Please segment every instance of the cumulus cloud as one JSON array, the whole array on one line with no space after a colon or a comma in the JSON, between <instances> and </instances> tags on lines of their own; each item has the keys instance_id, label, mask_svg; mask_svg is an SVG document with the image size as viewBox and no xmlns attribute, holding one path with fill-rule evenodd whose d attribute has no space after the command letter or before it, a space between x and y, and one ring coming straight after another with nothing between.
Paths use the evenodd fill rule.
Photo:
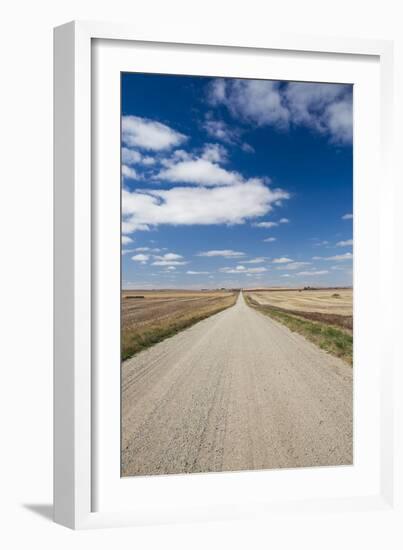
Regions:
<instances>
[{"instance_id":1,"label":"cumulus cloud","mask_svg":"<svg viewBox=\"0 0 403 550\"><path fill-rule=\"evenodd\" d=\"M254 153L255 151L253 147L249 143L242 141L242 131L238 128L230 127L227 123L222 120L216 119L213 114L210 112L206 114L205 122L202 127L210 137L230 145L237 145L246 153Z\"/></svg>"},{"instance_id":2,"label":"cumulus cloud","mask_svg":"<svg viewBox=\"0 0 403 550\"><path fill-rule=\"evenodd\" d=\"M147 251L154 252L159 252L162 250L159 248L141 247L137 247L135 250L139 252L143 252Z\"/></svg>"},{"instance_id":3,"label":"cumulus cloud","mask_svg":"<svg viewBox=\"0 0 403 550\"><path fill-rule=\"evenodd\" d=\"M217 257L232 258L236 258L244 256L246 254L243 252L238 251L223 249L225 250L211 250L198 253L197 256L206 257Z\"/></svg>"},{"instance_id":4,"label":"cumulus cloud","mask_svg":"<svg viewBox=\"0 0 403 550\"><path fill-rule=\"evenodd\" d=\"M281 224L285 224L289 223L289 219L284 217L280 219L279 222Z\"/></svg>"},{"instance_id":5,"label":"cumulus cloud","mask_svg":"<svg viewBox=\"0 0 403 550\"><path fill-rule=\"evenodd\" d=\"M306 127L318 133L327 135L332 142L344 144L350 144L352 140L352 89L350 85L293 82L285 83L263 80L215 79L208 90L209 99L212 105L225 105L231 114L235 117L258 126L272 126L281 130L287 130L291 125Z\"/></svg>"},{"instance_id":6,"label":"cumulus cloud","mask_svg":"<svg viewBox=\"0 0 403 550\"><path fill-rule=\"evenodd\" d=\"M326 256L325 260L332 261L339 261L352 260L353 258L353 254L349 252L348 252L344 254L327 257Z\"/></svg>"},{"instance_id":7,"label":"cumulus cloud","mask_svg":"<svg viewBox=\"0 0 403 550\"><path fill-rule=\"evenodd\" d=\"M252 224L253 226L261 228L272 228L278 226L278 223L276 222L267 222L262 221L264 222L257 222Z\"/></svg>"},{"instance_id":8,"label":"cumulus cloud","mask_svg":"<svg viewBox=\"0 0 403 550\"><path fill-rule=\"evenodd\" d=\"M229 171L223 168L216 163L206 158L198 158L190 160L184 160L166 168L158 174L158 178L162 180L166 180L171 182L190 183L208 186L233 185L233 184L242 183L243 179L239 173L233 171Z\"/></svg>"},{"instance_id":9,"label":"cumulus cloud","mask_svg":"<svg viewBox=\"0 0 403 550\"><path fill-rule=\"evenodd\" d=\"M179 146L187 140L187 136L173 129L168 126L157 121L152 120L135 116L122 116L122 140L124 144L130 147L138 147L145 150L160 151L170 149Z\"/></svg>"},{"instance_id":10,"label":"cumulus cloud","mask_svg":"<svg viewBox=\"0 0 403 550\"><path fill-rule=\"evenodd\" d=\"M348 220L353 219L353 214L351 213L347 213L343 215L341 219L344 220Z\"/></svg>"},{"instance_id":11,"label":"cumulus cloud","mask_svg":"<svg viewBox=\"0 0 403 550\"><path fill-rule=\"evenodd\" d=\"M156 260L179 260L183 258L183 256L179 254L169 252L171 253L165 253L164 255L160 256L154 256Z\"/></svg>"},{"instance_id":12,"label":"cumulus cloud","mask_svg":"<svg viewBox=\"0 0 403 550\"><path fill-rule=\"evenodd\" d=\"M212 113L207 113L204 124L203 123L203 128L209 136L217 140L222 141L229 144L233 144L237 142L240 136L240 132L236 129L231 127L225 122L223 120L215 119Z\"/></svg>"},{"instance_id":13,"label":"cumulus cloud","mask_svg":"<svg viewBox=\"0 0 403 550\"><path fill-rule=\"evenodd\" d=\"M142 189L132 192L126 189L122 190L122 211L123 217L122 232L127 234L137 230L148 230L152 226L162 224L179 225L242 224L248 219L259 217L271 211L276 201L289 198L289 194L281 189L271 189L258 179L251 179L244 183L209 188L203 187L175 187L171 189L154 190L150 189Z\"/></svg>"},{"instance_id":14,"label":"cumulus cloud","mask_svg":"<svg viewBox=\"0 0 403 550\"><path fill-rule=\"evenodd\" d=\"M225 163L228 159L228 154L227 149L223 146L219 144L215 143L208 143L204 145L202 152L202 158L208 161L215 163Z\"/></svg>"},{"instance_id":15,"label":"cumulus cloud","mask_svg":"<svg viewBox=\"0 0 403 550\"><path fill-rule=\"evenodd\" d=\"M258 257L247 261L242 261L242 263L249 264L255 264L262 263L266 261L266 258L262 257Z\"/></svg>"},{"instance_id":16,"label":"cumulus cloud","mask_svg":"<svg viewBox=\"0 0 403 550\"><path fill-rule=\"evenodd\" d=\"M128 179L137 179L137 173L136 173L135 169L132 168L124 164L122 166L122 177Z\"/></svg>"},{"instance_id":17,"label":"cumulus cloud","mask_svg":"<svg viewBox=\"0 0 403 550\"><path fill-rule=\"evenodd\" d=\"M133 239L127 236L123 235L121 239L121 242L123 246L124 246L134 241L133 240Z\"/></svg>"},{"instance_id":18,"label":"cumulus cloud","mask_svg":"<svg viewBox=\"0 0 403 550\"><path fill-rule=\"evenodd\" d=\"M228 109L232 115L245 121L254 123L258 125L273 125L282 128L287 128L289 123L289 111L283 103L279 83L275 81L226 79L217 79L212 82L209 91L209 97L210 101L213 105L224 104Z\"/></svg>"},{"instance_id":19,"label":"cumulus cloud","mask_svg":"<svg viewBox=\"0 0 403 550\"><path fill-rule=\"evenodd\" d=\"M347 252L347 253L328 257L314 256L313 259L316 260L336 261L343 261L352 260L353 258L353 254L349 252Z\"/></svg>"},{"instance_id":20,"label":"cumulus cloud","mask_svg":"<svg viewBox=\"0 0 403 550\"><path fill-rule=\"evenodd\" d=\"M206 275L210 273L207 271L194 271L190 270L185 272L187 273L185 274L192 275Z\"/></svg>"},{"instance_id":21,"label":"cumulus cloud","mask_svg":"<svg viewBox=\"0 0 403 550\"><path fill-rule=\"evenodd\" d=\"M274 259L272 263L277 264L283 264L287 263L287 264L292 262L293 260L289 258L285 257L282 257Z\"/></svg>"},{"instance_id":22,"label":"cumulus cloud","mask_svg":"<svg viewBox=\"0 0 403 550\"><path fill-rule=\"evenodd\" d=\"M336 246L339 247L345 247L352 246L353 244L353 239L349 239L347 240L343 240L336 243Z\"/></svg>"},{"instance_id":23,"label":"cumulus cloud","mask_svg":"<svg viewBox=\"0 0 403 550\"><path fill-rule=\"evenodd\" d=\"M149 156L145 156L136 150L127 148L128 147L122 147L122 163L126 165L141 164L147 165L151 165L155 163L155 159Z\"/></svg>"},{"instance_id":24,"label":"cumulus cloud","mask_svg":"<svg viewBox=\"0 0 403 550\"><path fill-rule=\"evenodd\" d=\"M132 260L144 264L148 261L150 257L149 254L137 254L133 256L132 255Z\"/></svg>"},{"instance_id":25,"label":"cumulus cloud","mask_svg":"<svg viewBox=\"0 0 403 550\"><path fill-rule=\"evenodd\" d=\"M265 239L264 238L263 242L272 242L276 241L276 238L274 237L269 237Z\"/></svg>"},{"instance_id":26,"label":"cumulus cloud","mask_svg":"<svg viewBox=\"0 0 403 550\"><path fill-rule=\"evenodd\" d=\"M183 265L187 264L189 262L184 261L182 255L175 253L169 252L162 255L154 255L152 265L159 266L170 266L170 267L174 266Z\"/></svg>"},{"instance_id":27,"label":"cumulus cloud","mask_svg":"<svg viewBox=\"0 0 403 550\"><path fill-rule=\"evenodd\" d=\"M152 265L159 266L172 266L185 265L189 262L184 261L168 260L157 260L153 262L152 261Z\"/></svg>"}]
</instances>

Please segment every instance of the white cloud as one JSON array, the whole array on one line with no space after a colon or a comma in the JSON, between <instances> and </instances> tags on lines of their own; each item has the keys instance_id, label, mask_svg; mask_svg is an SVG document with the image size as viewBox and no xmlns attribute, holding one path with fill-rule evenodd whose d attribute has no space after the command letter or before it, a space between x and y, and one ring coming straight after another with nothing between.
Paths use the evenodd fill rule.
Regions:
<instances>
[{"instance_id":1,"label":"white cloud","mask_svg":"<svg viewBox=\"0 0 403 550\"><path fill-rule=\"evenodd\" d=\"M352 112L352 102L350 98L343 98L345 99L329 105L328 106L325 112L325 117L328 130L333 140L338 143L351 143L353 139Z\"/></svg>"},{"instance_id":2,"label":"white cloud","mask_svg":"<svg viewBox=\"0 0 403 550\"><path fill-rule=\"evenodd\" d=\"M263 267L258 267L256 268L247 268L246 271L247 273L251 273L253 274L258 273L262 273L267 271L267 269Z\"/></svg>"},{"instance_id":3,"label":"white cloud","mask_svg":"<svg viewBox=\"0 0 403 550\"><path fill-rule=\"evenodd\" d=\"M127 234L137 230L146 230L153 226L161 224L180 225L239 224L244 223L247 219L259 217L271 211L275 202L281 198L289 198L289 194L281 189L270 189L259 180L253 179L245 183L222 187L204 188L177 187L166 190L157 190L143 189L131 192L123 188L122 193L122 211L124 219L122 225L122 232Z\"/></svg>"},{"instance_id":4,"label":"white cloud","mask_svg":"<svg viewBox=\"0 0 403 550\"><path fill-rule=\"evenodd\" d=\"M183 256L179 254L173 253L165 253L164 255L160 256L155 256L153 257L157 260L179 260L183 258Z\"/></svg>"},{"instance_id":5,"label":"white cloud","mask_svg":"<svg viewBox=\"0 0 403 550\"><path fill-rule=\"evenodd\" d=\"M260 125L270 124L281 128L288 127L289 121L289 113L287 109L283 104L278 82L259 80L217 79L213 81L209 91L209 97L212 104L224 104L233 115L246 121Z\"/></svg>"},{"instance_id":6,"label":"white cloud","mask_svg":"<svg viewBox=\"0 0 403 550\"><path fill-rule=\"evenodd\" d=\"M299 276L319 276L324 275L329 273L329 271L327 270L319 270L315 271L302 271L297 273L296 275Z\"/></svg>"},{"instance_id":7,"label":"white cloud","mask_svg":"<svg viewBox=\"0 0 403 550\"><path fill-rule=\"evenodd\" d=\"M305 126L319 133L327 134L332 141L339 143L351 143L352 139L352 104L351 87L337 84L295 83L289 83L285 89L284 95L290 111L292 122L295 124Z\"/></svg>"},{"instance_id":8,"label":"white cloud","mask_svg":"<svg viewBox=\"0 0 403 550\"><path fill-rule=\"evenodd\" d=\"M122 245L124 246L134 241L133 240L133 239L127 236L122 236L121 241Z\"/></svg>"},{"instance_id":9,"label":"white cloud","mask_svg":"<svg viewBox=\"0 0 403 550\"><path fill-rule=\"evenodd\" d=\"M347 240L343 240L336 243L336 246L339 247L343 247L352 246L353 244L353 239L349 239Z\"/></svg>"},{"instance_id":10,"label":"white cloud","mask_svg":"<svg viewBox=\"0 0 403 550\"><path fill-rule=\"evenodd\" d=\"M252 224L253 226L261 228L270 228L278 226L278 223L276 222L257 222Z\"/></svg>"},{"instance_id":11,"label":"white cloud","mask_svg":"<svg viewBox=\"0 0 403 550\"><path fill-rule=\"evenodd\" d=\"M291 263L292 261L292 260L286 257L281 257L273 260L273 263L276 264L280 264Z\"/></svg>"},{"instance_id":12,"label":"white cloud","mask_svg":"<svg viewBox=\"0 0 403 550\"><path fill-rule=\"evenodd\" d=\"M242 142L241 137L242 133L239 128L230 127L227 123L222 120L215 119L213 113L208 112L203 127L209 136L215 139L231 145L237 145L246 153L254 153L255 151L253 147L247 142Z\"/></svg>"},{"instance_id":13,"label":"white cloud","mask_svg":"<svg viewBox=\"0 0 403 550\"><path fill-rule=\"evenodd\" d=\"M243 144L242 142L241 148L244 152L249 153L255 153L255 149L248 143L244 142Z\"/></svg>"},{"instance_id":14,"label":"white cloud","mask_svg":"<svg viewBox=\"0 0 403 550\"><path fill-rule=\"evenodd\" d=\"M264 238L263 242L272 242L276 241L276 238L274 237L269 237L265 239Z\"/></svg>"},{"instance_id":15,"label":"white cloud","mask_svg":"<svg viewBox=\"0 0 403 550\"><path fill-rule=\"evenodd\" d=\"M202 153L202 158L208 161L215 163L225 163L228 159L228 154L227 149L223 146L219 144L213 143L207 143L204 147Z\"/></svg>"},{"instance_id":16,"label":"white cloud","mask_svg":"<svg viewBox=\"0 0 403 550\"><path fill-rule=\"evenodd\" d=\"M239 131L236 130L228 126L225 122L221 120L215 119L212 113L208 113L204 122L203 127L209 136L213 138L224 142L230 144L234 144L239 138Z\"/></svg>"},{"instance_id":17,"label":"white cloud","mask_svg":"<svg viewBox=\"0 0 403 550\"><path fill-rule=\"evenodd\" d=\"M152 120L135 116L122 116L122 141L130 147L137 147L148 150L160 151L177 147L187 140L187 136L159 122Z\"/></svg>"},{"instance_id":18,"label":"white cloud","mask_svg":"<svg viewBox=\"0 0 403 550\"><path fill-rule=\"evenodd\" d=\"M153 262L152 265L159 266L172 266L185 265L189 262L184 261L168 260L157 260Z\"/></svg>"},{"instance_id":19,"label":"white cloud","mask_svg":"<svg viewBox=\"0 0 403 550\"><path fill-rule=\"evenodd\" d=\"M126 165L141 164L147 165L151 165L155 163L155 159L149 156L145 156L140 153L137 150L129 149L123 146L122 151L122 163Z\"/></svg>"},{"instance_id":20,"label":"white cloud","mask_svg":"<svg viewBox=\"0 0 403 550\"><path fill-rule=\"evenodd\" d=\"M124 219L121 224L121 229L123 234L129 234L134 232L135 231L147 231L149 230L149 226L145 224L136 222L134 218L130 219L132 220Z\"/></svg>"},{"instance_id":21,"label":"white cloud","mask_svg":"<svg viewBox=\"0 0 403 550\"><path fill-rule=\"evenodd\" d=\"M248 264L255 264L262 263L266 261L266 258L262 257L258 257L247 261L243 261L243 263Z\"/></svg>"},{"instance_id":22,"label":"white cloud","mask_svg":"<svg viewBox=\"0 0 403 550\"><path fill-rule=\"evenodd\" d=\"M159 266L172 266L185 265L189 262L183 260L183 256L176 253L169 252L162 255L154 255L152 265Z\"/></svg>"},{"instance_id":23,"label":"white cloud","mask_svg":"<svg viewBox=\"0 0 403 550\"><path fill-rule=\"evenodd\" d=\"M143 263L143 264L147 262L148 261L150 256L147 254L137 254L131 257L132 260L138 262Z\"/></svg>"},{"instance_id":24,"label":"white cloud","mask_svg":"<svg viewBox=\"0 0 403 550\"><path fill-rule=\"evenodd\" d=\"M167 271L172 271L176 270L176 267L175 267L171 265L167 267L166 270Z\"/></svg>"},{"instance_id":25,"label":"white cloud","mask_svg":"<svg viewBox=\"0 0 403 550\"><path fill-rule=\"evenodd\" d=\"M281 277L286 277L287 278L291 276L290 274L286 273L287 274L282 274Z\"/></svg>"},{"instance_id":26,"label":"white cloud","mask_svg":"<svg viewBox=\"0 0 403 550\"><path fill-rule=\"evenodd\" d=\"M269 125L285 131L292 125L307 127L316 132L327 135L331 142L349 144L352 140L352 101L351 86L336 84L324 84L291 82L283 85L279 82L259 80L215 79L209 89L209 100L214 105L225 105L233 116L240 119L259 126Z\"/></svg>"},{"instance_id":27,"label":"white cloud","mask_svg":"<svg viewBox=\"0 0 403 550\"><path fill-rule=\"evenodd\" d=\"M300 269L311 264L311 262L306 262L300 261L302 262L294 262L288 263L282 266L276 268L278 269L295 270Z\"/></svg>"},{"instance_id":28,"label":"white cloud","mask_svg":"<svg viewBox=\"0 0 403 550\"><path fill-rule=\"evenodd\" d=\"M194 271L190 270L186 272L186 274L191 275L206 275L210 273L207 271Z\"/></svg>"},{"instance_id":29,"label":"white cloud","mask_svg":"<svg viewBox=\"0 0 403 550\"><path fill-rule=\"evenodd\" d=\"M353 254L349 252L346 252L348 253L327 257L314 256L312 259L317 260L336 261L341 261L352 260L353 258Z\"/></svg>"},{"instance_id":30,"label":"white cloud","mask_svg":"<svg viewBox=\"0 0 403 550\"><path fill-rule=\"evenodd\" d=\"M349 252L341 255L337 255L329 257L324 258L325 260L330 261L339 261L352 260L353 258L353 254Z\"/></svg>"},{"instance_id":31,"label":"white cloud","mask_svg":"<svg viewBox=\"0 0 403 550\"><path fill-rule=\"evenodd\" d=\"M122 166L122 174L123 178L130 179L135 179L137 178L137 174L135 170L132 168L124 164Z\"/></svg>"},{"instance_id":32,"label":"white cloud","mask_svg":"<svg viewBox=\"0 0 403 550\"><path fill-rule=\"evenodd\" d=\"M284 224L289 223L289 219L284 217L280 219L279 222L280 224Z\"/></svg>"},{"instance_id":33,"label":"white cloud","mask_svg":"<svg viewBox=\"0 0 403 550\"><path fill-rule=\"evenodd\" d=\"M216 257L235 258L244 256L245 254L246 253L237 251L229 250L225 249L223 250L213 250L201 252L197 254L197 256L208 257Z\"/></svg>"},{"instance_id":34,"label":"white cloud","mask_svg":"<svg viewBox=\"0 0 403 550\"><path fill-rule=\"evenodd\" d=\"M246 268L246 267L242 265L239 265L235 268L227 267L221 268L220 267L219 272L223 273L232 274L255 274L262 273L267 271L267 269L263 267L250 268Z\"/></svg>"},{"instance_id":35,"label":"white cloud","mask_svg":"<svg viewBox=\"0 0 403 550\"><path fill-rule=\"evenodd\" d=\"M127 165L140 163L142 158L142 156L138 151L129 149L123 146L122 151L122 162Z\"/></svg>"},{"instance_id":36,"label":"white cloud","mask_svg":"<svg viewBox=\"0 0 403 550\"><path fill-rule=\"evenodd\" d=\"M353 219L353 214L351 213L347 213L343 215L341 219L344 220L348 220Z\"/></svg>"},{"instance_id":37,"label":"white cloud","mask_svg":"<svg viewBox=\"0 0 403 550\"><path fill-rule=\"evenodd\" d=\"M198 159L187 160L174 164L163 170L158 175L159 179L172 182L189 183L208 186L231 185L242 183L243 179L239 173L227 170L205 158L196 158Z\"/></svg>"}]
</instances>

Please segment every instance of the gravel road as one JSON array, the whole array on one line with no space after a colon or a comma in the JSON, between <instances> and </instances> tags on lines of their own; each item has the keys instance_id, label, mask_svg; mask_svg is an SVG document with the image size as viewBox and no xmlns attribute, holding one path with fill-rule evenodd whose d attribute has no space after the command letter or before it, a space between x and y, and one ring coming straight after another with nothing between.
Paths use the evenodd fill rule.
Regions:
<instances>
[{"instance_id":1,"label":"gravel road","mask_svg":"<svg viewBox=\"0 0 403 550\"><path fill-rule=\"evenodd\" d=\"M247 306L241 293L235 305L140 353L122 364L122 476L299 467L306 466L342 465L352 464L352 370L350 366L326 353L280 324Z\"/></svg>"}]
</instances>

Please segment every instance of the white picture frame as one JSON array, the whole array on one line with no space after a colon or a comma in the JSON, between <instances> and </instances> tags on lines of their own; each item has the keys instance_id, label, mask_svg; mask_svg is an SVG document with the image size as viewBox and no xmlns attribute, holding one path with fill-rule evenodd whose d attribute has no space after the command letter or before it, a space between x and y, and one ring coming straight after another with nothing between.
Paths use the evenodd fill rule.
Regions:
<instances>
[{"instance_id":1,"label":"white picture frame","mask_svg":"<svg viewBox=\"0 0 403 550\"><path fill-rule=\"evenodd\" d=\"M99 486L109 474L116 456L101 463L97 460L97 452L107 453L106 441L117 440L116 414L108 436L102 418L102 400L109 391L113 410L117 411L116 376L107 383L98 384L96 358L99 353L95 335L106 313L94 278L100 265L95 244L100 229L97 219L105 214L106 196L98 200L94 180L98 167L93 157L95 140L92 125L96 118L98 105L93 104L97 76L94 49L102 40L122 48L119 58L130 45L140 45L145 54L140 62L152 72L156 70L159 52L165 49L198 53L201 62L205 51L217 58L229 52L236 52L244 57L269 54L313 59L320 54L323 58L317 69L329 72L332 61L341 66L355 56L375 64L368 74L368 82L377 79L371 96L378 120L375 135L368 135L368 142L359 127L358 136L362 136L361 155L371 151L371 166L377 169L376 174L368 174L368 193L359 193L358 212L362 211L361 220L354 222L355 239L368 230L379 243L377 258L394 256L396 245L390 213L394 207L394 177L392 164L393 76L393 47L392 42L275 34L265 37L250 35L223 39L203 33L203 42L195 41L183 32L155 37L131 26L105 23L72 22L55 29L54 53L55 67L55 261L54 488L55 521L72 528L84 528L240 517L303 510L343 510L347 507L356 510L385 509L393 504L393 367L395 359L391 343L393 316L388 315L387 299L382 290L394 284L392 272L379 261L379 270L371 274L365 271L365 246L354 276L354 284L361 279L361 289L355 299L355 308L360 307L363 327L368 319L366 335L373 334L369 319L371 311L365 308L365 289L372 285L380 289L374 303L382 322L378 348L355 343L355 350L370 367L362 379L370 399L380 401L372 419L379 430L368 430L368 449L372 449L371 460L365 465L355 464L356 470L346 470L340 479L328 469L280 472L251 472L240 474L203 474L199 476L159 476L159 481L148 478L136 479L137 486L120 490L115 471L106 483L109 493L102 489L110 505L98 502ZM275 497L264 499L258 490L269 479ZM111 70L116 71L116 52L105 58ZM151 493L148 505L140 500L140 494ZM105 167L116 175L116 159ZM111 240L102 254L112 253L114 244ZM227 494L226 500L210 496L214 490L217 494ZM155 60L147 53L149 48L156 50ZM299 72L295 79L311 79ZM201 486L209 487L202 499ZM375 180L382 181L382 195ZM326 482L334 488L327 495ZM106 127L101 125L97 128L101 135ZM358 74L347 81L358 82ZM376 222L371 224L368 209ZM278 498L283 487L284 498ZM163 504L154 507L156 499ZM306 490L313 485L317 491Z\"/></svg>"}]
</instances>

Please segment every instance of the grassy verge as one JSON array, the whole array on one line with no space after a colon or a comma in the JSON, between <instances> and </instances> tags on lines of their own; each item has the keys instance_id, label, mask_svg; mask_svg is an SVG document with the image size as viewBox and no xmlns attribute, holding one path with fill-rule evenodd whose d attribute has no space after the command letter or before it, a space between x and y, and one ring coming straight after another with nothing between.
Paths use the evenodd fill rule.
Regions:
<instances>
[{"instance_id":1,"label":"grassy verge","mask_svg":"<svg viewBox=\"0 0 403 550\"><path fill-rule=\"evenodd\" d=\"M144 327L140 327L136 329L123 329L122 334L122 361L126 360L141 351L161 341L174 335L204 319L205 319L234 305L238 296L235 294L224 298L219 302L221 303L208 306L199 310L178 315L162 320L157 320Z\"/></svg>"},{"instance_id":2,"label":"grassy verge","mask_svg":"<svg viewBox=\"0 0 403 550\"><path fill-rule=\"evenodd\" d=\"M291 331L299 333L322 349L352 365L353 349L353 339L352 335L340 329L322 322L312 321L300 317L294 313L293 314L265 305L261 305L247 295L246 300L247 304L287 326Z\"/></svg>"}]
</instances>

